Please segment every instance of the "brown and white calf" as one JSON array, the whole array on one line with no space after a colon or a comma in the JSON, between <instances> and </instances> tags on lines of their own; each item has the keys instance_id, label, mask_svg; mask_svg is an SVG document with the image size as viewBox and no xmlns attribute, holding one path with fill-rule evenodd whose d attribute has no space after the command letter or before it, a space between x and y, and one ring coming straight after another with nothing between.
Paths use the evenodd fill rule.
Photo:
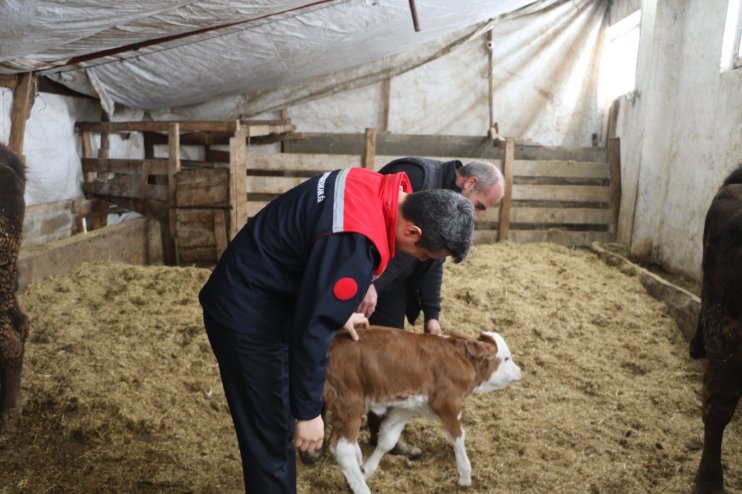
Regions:
<instances>
[{"instance_id":1,"label":"brown and white calf","mask_svg":"<svg viewBox=\"0 0 742 494\"><path fill-rule=\"evenodd\" d=\"M324 392L329 423L332 427L329 445L354 494L371 493L365 481L375 472L383 455L394 447L407 421L414 416L436 417L441 421L454 450L458 473L458 485L471 485L471 467L464 444L465 434L461 420L464 399L472 393L483 393L502 388L521 378L521 371L513 361L509 348L501 336L493 332L483 332L478 340L458 335L434 336L372 326L366 330L358 331L359 340L354 342L346 332L340 332L332 342ZM377 446L361 468L362 454L358 442L363 412L368 409L386 416L379 430Z\"/></svg>"},{"instance_id":2,"label":"brown and white calf","mask_svg":"<svg viewBox=\"0 0 742 494\"><path fill-rule=\"evenodd\" d=\"M721 452L724 429L731 420L742 391L742 265L742 165L739 165L726 179L712 201L706 215L703 240L701 311L699 316L697 332L690 346L690 353L693 358L707 358L703 391L704 448L695 480L694 493L723 493L724 487Z\"/></svg>"}]
</instances>

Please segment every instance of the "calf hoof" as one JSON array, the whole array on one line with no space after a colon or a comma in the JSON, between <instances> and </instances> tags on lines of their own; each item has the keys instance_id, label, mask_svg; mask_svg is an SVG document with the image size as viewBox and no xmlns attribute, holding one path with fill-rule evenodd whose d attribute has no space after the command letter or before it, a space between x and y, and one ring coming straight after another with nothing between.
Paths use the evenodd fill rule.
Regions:
<instances>
[{"instance_id":1,"label":"calf hoof","mask_svg":"<svg viewBox=\"0 0 742 494\"><path fill-rule=\"evenodd\" d=\"M301 460L303 464L309 466L313 466L320 462L323 455L323 449L321 448L311 452L303 451L299 451Z\"/></svg>"},{"instance_id":2,"label":"calf hoof","mask_svg":"<svg viewBox=\"0 0 742 494\"><path fill-rule=\"evenodd\" d=\"M394 455L398 455L403 456L413 461L419 460L422 456L422 452L420 448L411 445L400 439L395 446L389 453Z\"/></svg>"},{"instance_id":3,"label":"calf hoof","mask_svg":"<svg viewBox=\"0 0 742 494\"><path fill-rule=\"evenodd\" d=\"M472 482L470 477L466 478L459 478L458 481L458 485L464 487L466 487L471 486Z\"/></svg>"}]
</instances>

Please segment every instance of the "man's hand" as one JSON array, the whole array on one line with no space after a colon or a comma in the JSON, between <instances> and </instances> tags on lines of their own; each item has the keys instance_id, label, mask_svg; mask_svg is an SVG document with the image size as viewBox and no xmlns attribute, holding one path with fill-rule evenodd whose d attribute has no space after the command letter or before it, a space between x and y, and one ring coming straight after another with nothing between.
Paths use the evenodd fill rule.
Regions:
<instances>
[{"instance_id":1,"label":"man's hand","mask_svg":"<svg viewBox=\"0 0 742 494\"><path fill-rule=\"evenodd\" d=\"M294 438L294 444L300 451L311 452L321 448L323 443L324 431L324 424L321 414L315 418L307 421L297 420Z\"/></svg>"},{"instance_id":2,"label":"man's hand","mask_svg":"<svg viewBox=\"0 0 742 494\"><path fill-rule=\"evenodd\" d=\"M437 335L435 336L440 336L442 333L439 321L435 319L429 319L425 324L424 330L426 334Z\"/></svg>"},{"instance_id":3,"label":"man's hand","mask_svg":"<svg viewBox=\"0 0 742 494\"><path fill-rule=\"evenodd\" d=\"M362 313L354 312L350 317L343 327L347 331L349 332L353 340L357 341L359 338L355 328L356 326L360 326L366 329L369 327L369 322L367 318Z\"/></svg>"},{"instance_id":4,"label":"man's hand","mask_svg":"<svg viewBox=\"0 0 742 494\"><path fill-rule=\"evenodd\" d=\"M369 318L374 311L377 304L378 296L377 292L374 285L370 283L367 293L356 311Z\"/></svg>"}]
</instances>

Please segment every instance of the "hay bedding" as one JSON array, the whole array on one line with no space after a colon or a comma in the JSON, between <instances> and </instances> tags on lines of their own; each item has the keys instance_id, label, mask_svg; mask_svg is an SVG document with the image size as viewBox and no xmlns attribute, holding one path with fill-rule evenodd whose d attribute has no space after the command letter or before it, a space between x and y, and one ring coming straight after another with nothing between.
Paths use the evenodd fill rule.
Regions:
<instances>
[{"instance_id":1,"label":"hay bedding","mask_svg":"<svg viewBox=\"0 0 742 494\"><path fill-rule=\"evenodd\" d=\"M661 304L647 295L637 279L605 265L589 252L545 244L503 244L476 246L465 264L446 264L442 327L474 335L485 329L502 331L524 373L524 381L504 390L468 398L464 413L468 450L473 468L473 485L467 493L687 493L700 455L702 428L699 412L702 366L687 359L687 345ZM203 331L196 295L209 271L195 268L141 267L114 264L85 265L73 274L30 286L20 299L32 322L24 373L24 421L21 435L0 443L0 493L181 492L208 493L240 492L242 486L239 456L215 363ZM369 485L374 492L456 493L454 456L438 423L416 419L408 425L404 435L427 453L419 463L387 455ZM315 469L298 465L299 493L347 493L346 483L333 459L327 455ZM724 447L728 492L742 492L742 433L737 417L728 429Z\"/></svg>"}]
</instances>

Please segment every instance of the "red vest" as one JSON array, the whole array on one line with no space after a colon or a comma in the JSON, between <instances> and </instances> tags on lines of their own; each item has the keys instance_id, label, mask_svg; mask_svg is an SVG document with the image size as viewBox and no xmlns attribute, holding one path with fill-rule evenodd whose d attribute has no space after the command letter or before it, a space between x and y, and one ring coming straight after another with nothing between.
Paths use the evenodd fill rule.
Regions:
<instances>
[{"instance_id":1,"label":"red vest","mask_svg":"<svg viewBox=\"0 0 742 494\"><path fill-rule=\"evenodd\" d=\"M397 217L399 192L412 192L408 177L405 173L385 175L363 168L350 168L341 170L335 182L332 233L349 232L362 234L370 239L380 254L380 261L373 274L381 275L395 251Z\"/></svg>"}]
</instances>

